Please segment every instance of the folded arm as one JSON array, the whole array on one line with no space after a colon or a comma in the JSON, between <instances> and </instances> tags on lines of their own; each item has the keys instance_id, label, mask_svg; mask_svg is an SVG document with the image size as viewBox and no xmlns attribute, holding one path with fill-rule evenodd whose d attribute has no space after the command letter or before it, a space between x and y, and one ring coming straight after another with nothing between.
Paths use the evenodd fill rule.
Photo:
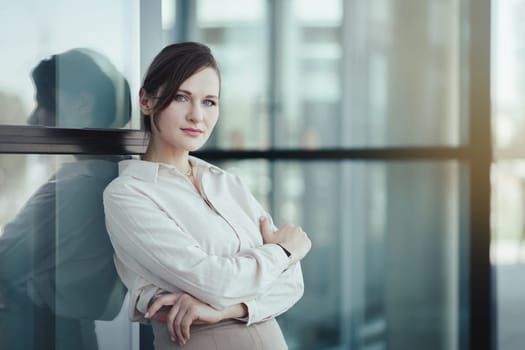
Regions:
<instances>
[{"instance_id":1,"label":"folded arm","mask_svg":"<svg viewBox=\"0 0 525 350\"><path fill-rule=\"evenodd\" d=\"M278 316L285 312L300 300L304 292L304 286L302 273L300 263L297 262L279 276L279 278L265 291L259 294L255 299L243 302L247 307L248 313L246 317L242 318L249 325L255 323L264 321Z\"/></svg>"},{"instance_id":2,"label":"folded arm","mask_svg":"<svg viewBox=\"0 0 525 350\"><path fill-rule=\"evenodd\" d=\"M139 266L159 280L159 287L166 285L174 286L219 309L246 301L255 299L260 292L268 289L289 265L291 261L277 244L265 244L260 247L247 249L236 255L228 257L210 255L203 251L192 235L184 231L146 195L129 188L124 187L104 193L104 201L107 228L117 255L124 264ZM141 276L147 278L151 276Z\"/></svg>"}]
</instances>

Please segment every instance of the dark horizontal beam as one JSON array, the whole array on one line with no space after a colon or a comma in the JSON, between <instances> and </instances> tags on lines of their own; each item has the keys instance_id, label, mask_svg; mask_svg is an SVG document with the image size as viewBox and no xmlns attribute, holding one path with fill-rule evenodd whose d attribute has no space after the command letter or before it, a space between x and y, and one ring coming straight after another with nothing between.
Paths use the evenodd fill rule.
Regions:
<instances>
[{"instance_id":1,"label":"dark horizontal beam","mask_svg":"<svg viewBox=\"0 0 525 350\"><path fill-rule=\"evenodd\" d=\"M63 154L92 154L125 155L142 154L145 150L147 142L143 131L137 130L103 129L73 129L20 126L0 126L0 153ZM274 159L307 161L312 160L339 160L343 159L364 160L445 160L449 159L462 160L468 160L474 158L477 152L471 147L464 146L452 147L432 147L412 146L414 147L356 148L334 149L283 149L261 150L204 150L194 153L200 157L211 160Z\"/></svg>"},{"instance_id":2,"label":"dark horizontal beam","mask_svg":"<svg viewBox=\"0 0 525 350\"><path fill-rule=\"evenodd\" d=\"M203 158L213 160L233 159L237 160L244 159L275 159L298 160L306 161L309 160L339 160L343 159L364 160L414 160L437 159L443 160L450 159L468 160L472 152L466 147L417 147L365 148L337 149L323 149L315 150L293 149L261 150L205 150L194 153Z\"/></svg>"},{"instance_id":3,"label":"dark horizontal beam","mask_svg":"<svg viewBox=\"0 0 525 350\"><path fill-rule=\"evenodd\" d=\"M44 154L98 154L119 155L136 154L141 153L145 150L146 142L143 131L136 130L100 129L71 129L44 127L22 126L0 126L0 153L21 153Z\"/></svg>"}]
</instances>

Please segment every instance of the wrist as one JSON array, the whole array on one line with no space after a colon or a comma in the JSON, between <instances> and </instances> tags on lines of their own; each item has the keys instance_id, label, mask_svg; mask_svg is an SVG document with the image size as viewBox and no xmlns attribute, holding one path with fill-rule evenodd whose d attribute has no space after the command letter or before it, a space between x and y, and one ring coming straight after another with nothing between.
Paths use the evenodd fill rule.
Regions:
<instances>
[{"instance_id":1,"label":"wrist","mask_svg":"<svg viewBox=\"0 0 525 350\"><path fill-rule=\"evenodd\" d=\"M243 303L239 303L241 304L237 304L227 307L220 312L221 321L226 319L243 318L247 316L248 314L247 306Z\"/></svg>"},{"instance_id":2,"label":"wrist","mask_svg":"<svg viewBox=\"0 0 525 350\"><path fill-rule=\"evenodd\" d=\"M289 259L291 256L291 252L286 248L282 245L278 243L276 243L284 252L287 256Z\"/></svg>"}]
</instances>

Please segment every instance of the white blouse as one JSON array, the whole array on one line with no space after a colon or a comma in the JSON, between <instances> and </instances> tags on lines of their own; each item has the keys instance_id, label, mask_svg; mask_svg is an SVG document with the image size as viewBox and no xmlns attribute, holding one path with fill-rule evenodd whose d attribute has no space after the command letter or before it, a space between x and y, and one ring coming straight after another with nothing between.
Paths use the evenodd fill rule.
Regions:
<instances>
[{"instance_id":1,"label":"white blouse","mask_svg":"<svg viewBox=\"0 0 525 350\"><path fill-rule=\"evenodd\" d=\"M277 244L263 244L259 226L259 216L267 215L261 206L243 185L238 177L195 157L189 157L202 192L196 190L189 178L170 165L133 159L119 162L119 176L104 190L104 204L107 228L115 251L115 263L118 273L130 292L130 319L141 320L152 297L162 291L175 292L184 291L218 309L240 303L246 304L248 311L247 324L259 322L278 315L286 311L302 297L304 286L300 264L292 262Z\"/></svg>"}]
</instances>

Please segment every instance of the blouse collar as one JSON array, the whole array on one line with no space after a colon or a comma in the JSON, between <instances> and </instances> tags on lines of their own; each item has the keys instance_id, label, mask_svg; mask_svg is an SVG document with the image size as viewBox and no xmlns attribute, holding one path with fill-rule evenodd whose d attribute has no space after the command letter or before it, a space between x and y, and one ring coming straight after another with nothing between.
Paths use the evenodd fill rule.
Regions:
<instances>
[{"instance_id":1,"label":"blouse collar","mask_svg":"<svg viewBox=\"0 0 525 350\"><path fill-rule=\"evenodd\" d=\"M124 176L130 176L146 182L151 182L156 183L159 175L159 170L162 168L166 168L167 170L176 169L173 165L163 163L153 162L137 159L129 159L119 162L119 175ZM193 156L189 157L191 163L193 168L199 167L199 170L209 170L210 173L217 175L224 173L223 170L203 160ZM184 176L179 171L178 174ZM176 174L178 172L172 172Z\"/></svg>"}]
</instances>

